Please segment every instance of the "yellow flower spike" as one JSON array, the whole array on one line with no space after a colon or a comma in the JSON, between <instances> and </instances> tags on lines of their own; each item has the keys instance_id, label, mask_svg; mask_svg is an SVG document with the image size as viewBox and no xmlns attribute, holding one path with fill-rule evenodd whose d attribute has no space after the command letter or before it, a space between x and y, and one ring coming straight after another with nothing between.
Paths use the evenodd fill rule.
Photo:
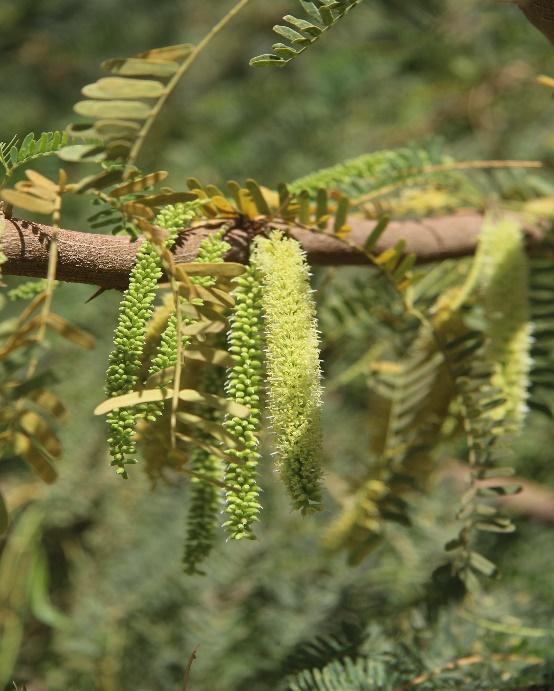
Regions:
<instances>
[{"instance_id":1,"label":"yellow flower spike","mask_svg":"<svg viewBox=\"0 0 554 691\"><path fill-rule=\"evenodd\" d=\"M295 240L285 237L278 231L273 231L268 239L258 237L251 261L262 273L263 285L262 297L265 320L268 401L268 409L278 453L277 466L295 507L303 512L319 509L321 501L320 481L322 473L321 462L322 449L320 415L322 395L318 337L315 306L309 282L309 269L303 250Z\"/></svg>"},{"instance_id":2,"label":"yellow flower spike","mask_svg":"<svg viewBox=\"0 0 554 691\"><path fill-rule=\"evenodd\" d=\"M528 265L523 236L519 223L511 218L496 220L487 217L484 224L476 260L479 264L480 275L487 325L488 344L487 351L494 367L492 383L501 391L506 400L504 404L494 410L495 417L505 419L514 432L520 431L526 414L531 364L532 325L530 320L528 296Z\"/></svg>"}]
</instances>

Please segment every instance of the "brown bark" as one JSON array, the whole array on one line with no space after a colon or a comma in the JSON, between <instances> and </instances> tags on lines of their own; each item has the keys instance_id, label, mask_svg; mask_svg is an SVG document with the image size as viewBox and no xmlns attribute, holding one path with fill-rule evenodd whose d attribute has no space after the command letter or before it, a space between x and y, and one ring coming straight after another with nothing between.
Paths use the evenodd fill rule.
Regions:
<instances>
[{"instance_id":1,"label":"brown bark","mask_svg":"<svg viewBox=\"0 0 554 691\"><path fill-rule=\"evenodd\" d=\"M522 490L519 494L496 498L498 506L513 514L526 517L539 522L554 523L554 491L534 481L516 477L501 479L495 478L488 480L482 480L478 482L479 486L487 487L502 484L511 485L515 484L521 486ZM441 474L442 479L453 480L460 492L465 491L468 485L470 469L458 461L448 464Z\"/></svg>"},{"instance_id":2,"label":"brown bark","mask_svg":"<svg viewBox=\"0 0 554 691\"><path fill-rule=\"evenodd\" d=\"M554 0L515 0L530 22L538 29L549 39L551 43L554 43Z\"/></svg>"},{"instance_id":3,"label":"brown bark","mask_svg":"<svg viewBox=\"0 0 554 691\"><path fill-rule=\"evenodd\" d=\"M95 285L105 288L125 288L141 240L133 242L126 236L112 236L58 229L58 261L57 276L59 280ZM469 255L474 251L483 217L475 213L461 213L419 221L400 221L390 223L373 251L379 252L393 246L400 239L406 240L406 251L416 253L419 262ZM46 277L49 244L54 230L50 226L13 218L6 221L5 228L1 241L7 260L1 267L3 274L36 277ZM355 248L325 233L317 233L292 225L289 230L307 252L309 261L315 265L367 265L367 258ZM176 262L188 262L195 257L200 240L217 225L207 222L183 233L175 250ZM246 261L248 253L248 237L244 230L233 228L228 236L233 248L227 258L231 260ZM364 244L376 222L360 218L351 220L352 231L348 239L350 243L359 246ZM540 239L540 232L536 229L527 229L531 242Z\"/></svg>"}]
</instances>

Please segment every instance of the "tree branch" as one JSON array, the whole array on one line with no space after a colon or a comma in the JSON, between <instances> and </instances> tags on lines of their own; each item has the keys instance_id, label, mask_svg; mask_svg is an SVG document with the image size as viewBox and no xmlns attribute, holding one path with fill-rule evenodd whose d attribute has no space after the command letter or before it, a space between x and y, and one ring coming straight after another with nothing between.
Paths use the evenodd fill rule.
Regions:
<instances>
[{"instance_id":1,"label":"tree branch","mask_svg":"<svg viewBox=\"0 0 554 691\"><path fill-rule=\"evenodd\" d=\"M554 0L515 0L530 22L546 36L552 44L554 42Z\"/></svg>"},{"instance_id":2,"label":"tree branch","mask_svg":"<svg viewBox=\"0 0 554 691\"><path fill-rule=\"evenodd\" d=\"M141 240L133 242L126 236L110 236L70 230L56 229L58 246L58 259L57 276L59 280L95 285L105 288L125 289ZM483 216L475 213L461 213L419 221L405 221L391 222L377 244L375 253L394 246L401 239L406 240L406 252L414 252L420 262L469 255L475 250ZM49 246L54 231L51 226L13 218L7 219L1 241L7 260L1 267L2 274L32 277L45 277L47 272ZM317 233L294 225L288 227L289 233L299 241L307 252L309 261L315 265L363 265L368 263L367 258L354 248L327 233ZM176 262L188 262L195 258L201 239L222 223L208 221L183 232L175 250ZM233 247L226 259L245 262L248 257L249 233L239 228L232 228L227 236ZM361 247L376 225L374 221L354 217L349 221L352 228L348 241ZM531 243L540 240L541 234L535 227L526 230Z\"/></svg>"}]
</instances>

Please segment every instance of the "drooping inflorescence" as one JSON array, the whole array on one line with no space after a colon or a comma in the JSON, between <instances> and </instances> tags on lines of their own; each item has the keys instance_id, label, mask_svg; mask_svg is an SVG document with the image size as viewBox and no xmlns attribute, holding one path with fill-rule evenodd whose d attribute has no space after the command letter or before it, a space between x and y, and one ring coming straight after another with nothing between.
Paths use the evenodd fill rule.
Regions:
<instances>
[{"instance_id":1,"label":"drooping inflorescence","mask_svg":"<svg viewBox=\"0 0 554 691\"><path fill-rule=\"evenodd\" d=\"M513 432L520 431L527 412L527 401L530 383L532 332L532 325L530 319L528 277L528 261L525 250L523 234L517 221L506 217L499 222L489 218L484 223L477 259L480 267L481 286L483 293L488 339L487 354L494 369L491 383L498 388L505 400L504 404L495 411L495 415L504 419Z\"/></svg>"},{"instance_id":2,"label":"drooping inflorescence","mask_svg":"<svg viewBox=\"0 0 554 691\"><path fill-rule=\"evenodd\" d=\"M245 273L235 279L236 286L233 292L235 303L228 334L229 349L235 365L229 370L226 385L227 394L238 402L249 406L251 412L247 418L231 417L223 424L243 445L243 449L228 449L227 456L237 458L237 463L230 462L227 466L225 476L225 508L227 519L223 525L232 539L253 538L252 525L258 519L261 506L258 500L259 490L256 477L259 458L258 445L258 435L260 424L260 400L263 383L262 370L263 364L263 333L261 307L261 288L260 275L252 264Z\"/></svg>"},{"instance_id":3,"label":"drooping inflorescence","mask_svg":"<svg viewBox=\"0 0 554 691\"><path fill-rule=\"evenodd\" d=\"M135 264L129 278L129 285L120 304L118 321L114 335L114 348L110 354L106 380L106 396L111 397L120 396L133 390L139 382L145 339L146 324L153 312L153 305L162 271L160 258L152 244L145 240L138 251ZM110 431L108 441L112 463L116 468L116 472L123 477L127 477L125 465L137 462L133 457L136 451L135 432L136 423L141 411L137 408L120 408L108 413L107 420ZM189 202L165 207L157 216L155 223L172 231L167 241L168 246L173 243L177 230L189 224L195 216L199 206L198 202Z\"/></svg>"},{"instance_id":4,"label":"drooping inflorescence","mask_svg":"<svg viewBox=\"0 0 554 691\"><path fill-rule=\"evenodd\" d=\"M158 282L162 274L159 256L148 241L144 241L137 253L136 263L130 275L129 287L125 292L119 308L119 319L114 335L114 348L110 355L106 381L106 394L110 397L120 396L131 391L136 387L140 370L145 337L145 326L152 313ZM125 465L136 462L133 456L136 450L134 435L138 411L132 408L121 408L108 413L107 420L110 431L108 442L112 459L112 465L116 466L116 472L126 478L127 476Z\"/></svg>"},{"instance_id":5,"label":"drooping inflorescence","mask_svg":"<svg viewBox=\"0 0 554 691\"><path fill-rule=\"evenodd\" d=\"M262 275L262 298L265 321L267 368L268 411L278 451L278 468L291 496L294 507L304 512L319 508L320 503L321 455L321 437L320 414L322 391L315 306L309 283L309 271L304 252L296 241L275 230L268 239L260 237L256 242L252 260Z\"/></svg>"},{"instance_id":6,"label":"drooping inflorescence","mask_svg":"<svg viewBox=\"0 0 554 691\"><path fill-rule=\"evenodd\" d=\"M161 209L156 217L156 225L170 231L175 231L189 227L191 223L197 216L202 205L200 201L195 200L187 202L181 202L174 204L168 205Z\"/></svg>"},{"instance_id":7,"label":"drooping inflorescence","mask_svg":"<svg viewBox=\"0 0 554 691\"><path fill-rule=\"evenodd\" d=\"M34 280L25 282L8 291L7 295L9 299L13 301L18 300L31 300L45 290L47 286L47 279L36 279Z\"/></svg>"},{"instance_id":8,"label":"drooping inflorescence","mask_svg":"<svg viewBox=\"0 0 554 691\"><path fill-rule=\"evenodd\" d=\"M216 483L223 481L222 460L205 448L199 446L191 452L190 467L195 474L191 481L189 504L187 519L187 530L183 560L185 572L191 574L202 573L198 566L210 553L214 544L221 504L220 490ZM221 263L231 246L223 238L224 230L212 234L200 244L196 262L205 263ZM203 377L203 390L208 393L219 394L223 384L222 378L217 370L207 369ZM207 287L215 285L214 276L192 276L191 282ZM200 429L196 435L208 442L210 438ZM211 414L211 420L220 421L220 414L214 410Z\"/></svg>"},{"instance_id":9,"label":"drooping inflorescence","mask_svg":"<svg viewBox=\"0 0 554 691\"><path fill-rule=\"evenodd\" d=\"M200 565L210 553L214 545L221 507L221 491L218 485L223 479L223 468L221 459L205 448L198 446L192 450L189 463L194 475L191 480L189 499L189 505L186 522L186 535L183 562L185 572L189 574L201 574ZM203 389L208 393L218 394L223 385L223 379L218 372L212 369L207 369L203 378ZM212 411L210 418L215 421L221 420L217 411ZM202 439L209 441L209 437L200 429L197 434Z\"/></svg>"},{"instance_id":10,"label":"drooping inflorescence","mask_svg":"<svg viewBox=\"0 0 554 691\"><path fill-rule=\"evenodd\" d=\"M186 572L199 573L199 565L213 545L220 502L218 485L223 482L226 518L222 526L232 539L255 538L252 529L261 509L257 476L264 357L267 356L269 416L278 452L278 467L295 507L304 512L318 508L320 503L321 455L320 407L321 395L318 338L307 263L298 243L275 231L267 238L260 238L255 242L250 266L233 280L233 310L229 320L228 349L234 363L227 373L225 391L229 399L246 407L247 413L231 413L222 421L222 410L213 410L211 422L221 420L226 433L237 441L229 445L228 439L220 453L211 444L209 427L196 429L190 434L177 434L181 443L188 439L190 444L188 469L193 473L184 560ZM217 280L212 275L191 274L191 289L179 297L183 331L179 336L175 309L171 312L162 332L158 324L159 344L148 365L144 363L146 323L151 316L157 284L162 272L158 251L145 241L140 250L121 307L108 374L107 393L111 397L129 393L163 372L163 387L170 385L180 337L186 350L197 332L195 322L211 314L202 297L194 294L193 285L212 288ZM165 407L162 401L114 409L108 415L111 432L109 442L114 466L126 478L125 464L134 461L136 422L140 416L152 423L159 419ZM195 262L210 264L222 262L231 246L224 240L225 228L210 235L201 242ZM182 204L164 208L156 222L173 231L189 224L197 212L197 205ZM201 388L205 393L218 395L221 384L207 363ZM227 459L223 474L221 456Z\"/></svg>"}]
</instances>

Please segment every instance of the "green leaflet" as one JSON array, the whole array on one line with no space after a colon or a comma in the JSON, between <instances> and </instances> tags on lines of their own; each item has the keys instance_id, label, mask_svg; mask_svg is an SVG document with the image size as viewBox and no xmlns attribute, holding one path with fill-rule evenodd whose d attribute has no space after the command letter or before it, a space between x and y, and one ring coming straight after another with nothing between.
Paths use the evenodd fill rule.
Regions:
<instances>
[{"instance_id":1,"label":"green leaflet","mask_svg":"<svg viewBox=\"0 0 554 691\"><path fill-rule=\"evenodd\" d=\"M369 385L388 403L386 416L379 417L379 431L383 438L375 438L377 456L370 464L367 477L328 529L325 538L330 549L347 549L349 563L359 563L381 542L387 520L403 525L410 525L410 508L405 496L429 471L431 441L438 432L447 414L453 394L453 388L434 338L427 330L422 328L405 358L396 364L397 369L388 374L374 375Z\"/></svg>"},{"instance_id":2,"label":"green leaflet","mask_svg":"<svg viewBox=\"0 0 554 691\"><path fill-rule=\"evenodd\" d=\"M244 449L228 449L226 455L239 459L238 463L228 463L226 470L225 510L228 517L223 526L233 539L253 539L252 524L258 520L261 507L258 501L259 492L256 477L259 458L258 445L258 435L260 424L260 399L262 386L263 338L261 311L262 302L260 277L255 267L251 265L244 274L234 279L236 286L233 292L235 304L228 335L229 350L236 364L227 372L226 393L237 402L249 406L251 412L247 418L231 417L224 422L225 426L243 445Z\"/></svg>"},{"instance_id":3,"label":"green leaflet","mask_svg":"<svg viewBox=\"0 0 554 691\"><path fill-rule=\"evenodd\" d=\"M351 197L363 194L396 184L412 184L419 181L426 175L425 168L449 160L435 147L424 148L405 147L394 150L378 151L363 155L314 172L290 183L287 187L292 194L298 194L304 190L314 196L319 189L336 189Z\"/></svg>"},{"instance_id":4,"label":"green leaflet","mask_svg":"<svg viewBox=\"0 0 554 691\"><path fill-rule=\"evenodd\" d=\"M470 486L461 498L461 506L456 516L463 524L455 539L448 542L444 547L451 555L450 573L461 580L468 592L479 589L479 575L493 575L497 568L482 555L475 551L475 535L477 531L511 532L515 529L511 521L500 514L498 506L491 506L486 500L493 496L499 496L519 492L519 487L493 483L481 488L477 483L478 480L505 477L511 473L511 469L506 468L506 457L509 452L506 433L510 434L511 420L505 413L506 398L494 382L495 372L494 365L487 356L487 343L480 331L465 331L450 339L445 330L443 352L455 385L459 415L463 422L470 472Z\"/></svg>"},{"instance_id":5,"label":"green leaflet","mask_svg":"<svg viewBox=\"0 0 554 691\"><path fill-rule=\"evenodd\" d=\"M10 142L0 142L0 163L5 171L5 177L10 177L15 171L19 167L34 159L54 154L67 145L69 138L66 133L59 131L52 132L42 132L37 140L33 132L28 133L20 143L18 137L14 137Z\"/></svg>"},{"instance_id":6,"label":"green leaflet","mask_svg":"<svg viewBox=\"0 0 554 691\"><path fill-rule=\"evenodd\" d=\"M273 52L256 56L250 60L250 66L284 66L303 52L358 4L362 0L315 0L311 2L299 1L310 20L301 19L291 15L287 15L282 18L290 26L282 25L276 25L272 28L276 34L288 41L290 45L279 42L272 46Z\"/></svg>"},{"instance_id":7,"label":"green leaflet","mask_svg":"<svg viewBox=\"0 0 554 691\"><path fill-rule=\"evenodd\" d=\"M142 142L168 93L173 89L177 81L166 81L175 76L192 50L192 45L183 44L151 50L128 58L117 58L105 61L102 66L113 76L103 77L83 88L82 93L87 98L74 105L75 112L88 118L88 123L70 125L70 131L94 143L82 146L66 147L61 153L64 160L121 160L132 165L136 159Z\"/></svg>"},{"instance_id":8,"label":"green leaflet","mask_svg":"<svg viewBox=\"0 0 554 691\"><path fill-rule=\"evenodd\" d=\"M118 397L105 399L94 411L96 415L104 414L124 407L135 406L150 402L167 400L173 396L172 390L155 388L153 389L141 389ZM195 389L180 389L178 398L183 402L215 407L225 412L241 418L249 416L250 408L235 401L223 397L205 393Z\"/></svg>"},{"instance_id":9,"label":"green leaflet","mask_svg":"<svg viewBox=\"0 0 554 691\"><path fill-rule=\"evenodd\" d=\"M278 467L292 499L294 507L304 512L318 508L320 504L321 454L321 438L320 415L322 390L315 305L311 293L309 281L309 270L304 253L296 241L285 237L275 230L268 239L262 238L257 240L252 260L261 273L263 281L263 302L267 351L267 371L268 407L278 451Z\"/></svg>"},{"instance_id":10,"label":"green leaflet","mask_svg":"<svg viewBox=\"0 0 554 691\"><path fill-rule=\"evenodd\" d=\"M540 412L551 420L554 419L554 403L549 394L553 387L554 359L554 330L553 326L554 312L552 308L554 304L554 264L549 260L534 259L530 266L530 308L533 325L534 344L533 349L533 366L530 373L531 395L528 401L529 408Z\"/></svg>"},{"instance_id":11,"label":"green leaflet","mask_svg":"<svg viewBox=\"0 0 554 691\"><path fill-rule=\"evenodd\" d=\"M480 270L480 280L486 317L487 355L494 367L492 384L499 389L506 400L504 404L493 412L497 419L508 419L514 432L521 430L527 411L527 403L531 365L532 326L530 319L528 277L528 264L522 232L518 222L510 218L495 220L489 217L485 221L476 260Z\"/></svg>"},{"instance_id":12,"label":"green leaflet","mask_svg":"<svg viewBox=\"0 0 554 691\"><path fill-rule=\"evenodd\" d=\"M391 686L384 687L381 683L384 677L386 657L382 655L382 659L376 659L361 657L353 659L348 656L338 660L333 660L323 667L303 670L289 679L288 691L342 691L347 689L351 691L364 691L365 689L392 688Z\"/></svg>"}]
</instances>

